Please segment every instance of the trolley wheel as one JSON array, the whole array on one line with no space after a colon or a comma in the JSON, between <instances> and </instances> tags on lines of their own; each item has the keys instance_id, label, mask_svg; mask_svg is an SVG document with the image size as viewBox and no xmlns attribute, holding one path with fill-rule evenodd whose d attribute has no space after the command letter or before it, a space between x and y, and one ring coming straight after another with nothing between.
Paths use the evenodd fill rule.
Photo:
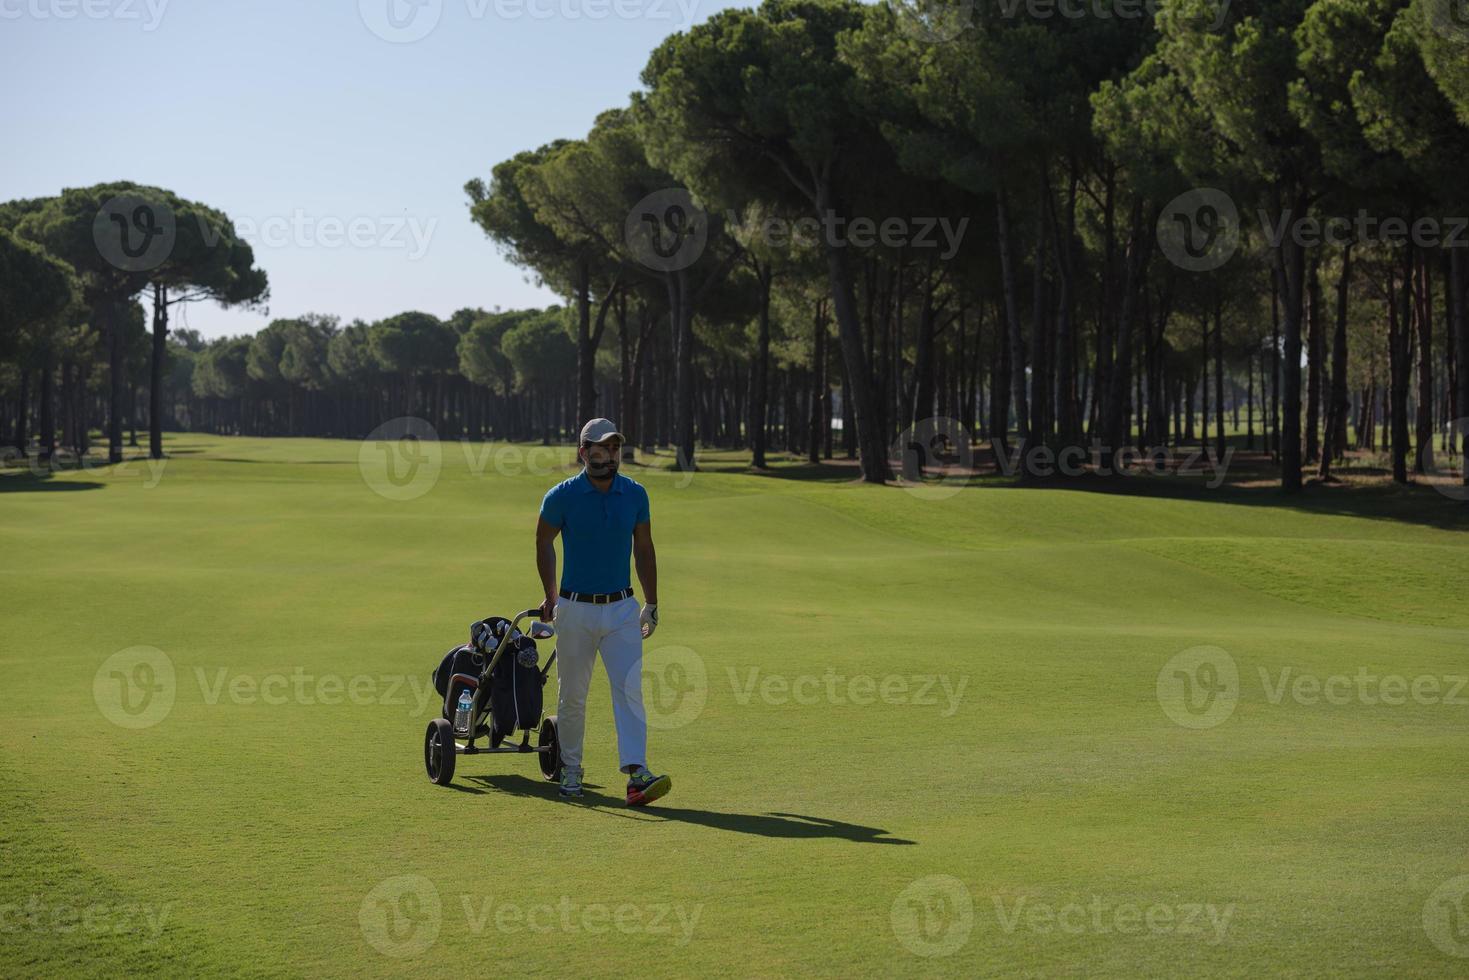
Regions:
<instances>
[{"instance_id":1,"label":"trolley wheel","mask_svg":"<svg viewBox=\"0 0 1469 980\"><path fill-rule=\"evenodd\" d=\"M447 719L439 718L431 721L426 731L424 749L425 765L428 777L434 784L442 786L449 785L454 775L456 759L456 747L452 725Z\"/></svg>"},{"instance_id":2,"label":"trolley wheel","mask_svg":"<svg viewBox=\"0 0 1469 980\"><path fill-rule=\"evenodd\" d=\"M560 749L556 716L549 716L543 719L538 732L537 748L549 746L549 751L538 753L539 764L544 777L547 781L559 781L563 767Z\"/></svg>"}]
</instances>

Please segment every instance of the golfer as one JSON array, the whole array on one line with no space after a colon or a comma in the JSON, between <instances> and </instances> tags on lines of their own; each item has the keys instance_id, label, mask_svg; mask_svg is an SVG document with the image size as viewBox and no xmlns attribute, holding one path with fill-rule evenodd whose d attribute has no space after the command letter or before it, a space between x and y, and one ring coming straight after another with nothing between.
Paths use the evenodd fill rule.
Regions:
<instances>
[{"instance_id":1,"label":"golfer","mask_svg":"<svg viewBox=\"0 0 1469 980\"><path fill-rule=\"evenodd\" d=\"M537 566L546 598L540 610L544 621L555 620L558 636L558 729L564 770L559 792L565 797L581 796L586 699L596 655L599 650L610 681L613 712L622 772L629 774L625 798L629 806L644 805L665 795L671 788L670 776L655 776L646 766L647 729L641 694L642 642L658 625L656 565L647 492L639 483L618 473L623 438L611 420L595 417L581 429L577 454L584 471L548 490L541 503L536 534ZM647 600L641 611L630 586L629 558L635 559L638 576ZM554 540L558 534L563 538L564 566L557 590Z\"/></svg>"}]
</instances>

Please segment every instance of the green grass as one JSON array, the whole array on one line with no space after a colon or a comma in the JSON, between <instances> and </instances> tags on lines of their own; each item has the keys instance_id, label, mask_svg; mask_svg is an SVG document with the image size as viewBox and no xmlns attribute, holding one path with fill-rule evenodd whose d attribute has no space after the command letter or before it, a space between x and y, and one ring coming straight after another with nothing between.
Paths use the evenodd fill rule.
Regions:
<instances>
[{"instance_id":1,"label":"green grass","mask_svg":"<svg viewBox=\"0 0 1469 980\"><path fill-rule=\"evenodd\" d=\"M594 680L586 763L595 792L581 805L557 801L529 756L462 758L455 792L423 778L421 734L435 707L418 701L432 667L475 618L529 606L538 598L530 530L541 494L563 473L477 460L447 443L437 483L416 500L386 500L364 482L356 442L177 437L161 474L142 465L0 479L0 587L7 613L0 663L0 975L707 975L1447 975L1469 967L1434 944L1423 915L1436 889L1469 870L1469 691L1396 703L1291 695L1294 678L1432 677L1442 693L1469 670L1469 516L1430 490L1317 489L1293 504L1268 491L1170 492L1167 480L1129 482L1126 493L975 485L940 499L843 481L790 460L757 477L720 452L691 480L656 466L628 468L651 491L664 623L648 647L650 695L660 698L652 735L653 765L674 775L674 793L649 811L623 810L605 679ZM1222 648L1239 671L1238 703L1222 723L1201 730L1174 723L1158 699L1159 673L1175 654L1202 645ZM114 686L103 661L136 645L160 649L175 669L174 704L156 725L126 729L106 719ZM359 697L322 705L295 676L357 682Z\"/></svg>"}]
</instances>

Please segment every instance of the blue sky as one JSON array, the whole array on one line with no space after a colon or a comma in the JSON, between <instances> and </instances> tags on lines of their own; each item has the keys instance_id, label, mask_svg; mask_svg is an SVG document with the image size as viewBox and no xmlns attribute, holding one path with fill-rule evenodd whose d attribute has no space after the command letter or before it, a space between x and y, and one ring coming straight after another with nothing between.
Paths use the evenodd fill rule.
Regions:
<instances>
[{"instance_id":1,"label":"blue sky","mask_svg":"<svg viewBox=\"0 0 1469 980\"><path fill-rule=\"evenodd\" d=\"M506 157L558 137L581 137L601 109L623 104L654 45L729 4L709 0L0 0L0 67L9 94L0 110L0 199L48 195L66 187L123 179L162 186L226 211L251 241L272 283L269 319L315 312L372 320L413 308L445 317L462 306L540 306L555 299L506 262L469 218L463 184ZM268 316L199 303L175 321L211 336L255 331Z\"/></svg>"}]
</instances>

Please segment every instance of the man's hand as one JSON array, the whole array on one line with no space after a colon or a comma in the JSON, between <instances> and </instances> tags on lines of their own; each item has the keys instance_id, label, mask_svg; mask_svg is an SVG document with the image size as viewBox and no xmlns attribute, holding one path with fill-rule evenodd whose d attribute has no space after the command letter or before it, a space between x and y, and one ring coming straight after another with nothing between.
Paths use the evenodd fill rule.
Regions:
<instances>
[{"instance_id":1,"label":"man's hand","mask_svg":"<svg viewBox=\"0 0 1469 980\"><path fill-rule=\"evenodd\" d=\"M540 618L542 622L550 623L554 621L556 607L559 595L553 594L547 596L541 605L540 610Z\"/></svg>"},{"instance_id":2,"label":"man's hand","mask_svg":"<svg viewBox=\"0 0 1469 980\"><path fill-rule=\"evenodd\" d=\"M649 603L643 607L639 619L642 629L642 637L647 638L651 637L658 624L658 617L657 604Z\"/></svg>"}]
</instances>

